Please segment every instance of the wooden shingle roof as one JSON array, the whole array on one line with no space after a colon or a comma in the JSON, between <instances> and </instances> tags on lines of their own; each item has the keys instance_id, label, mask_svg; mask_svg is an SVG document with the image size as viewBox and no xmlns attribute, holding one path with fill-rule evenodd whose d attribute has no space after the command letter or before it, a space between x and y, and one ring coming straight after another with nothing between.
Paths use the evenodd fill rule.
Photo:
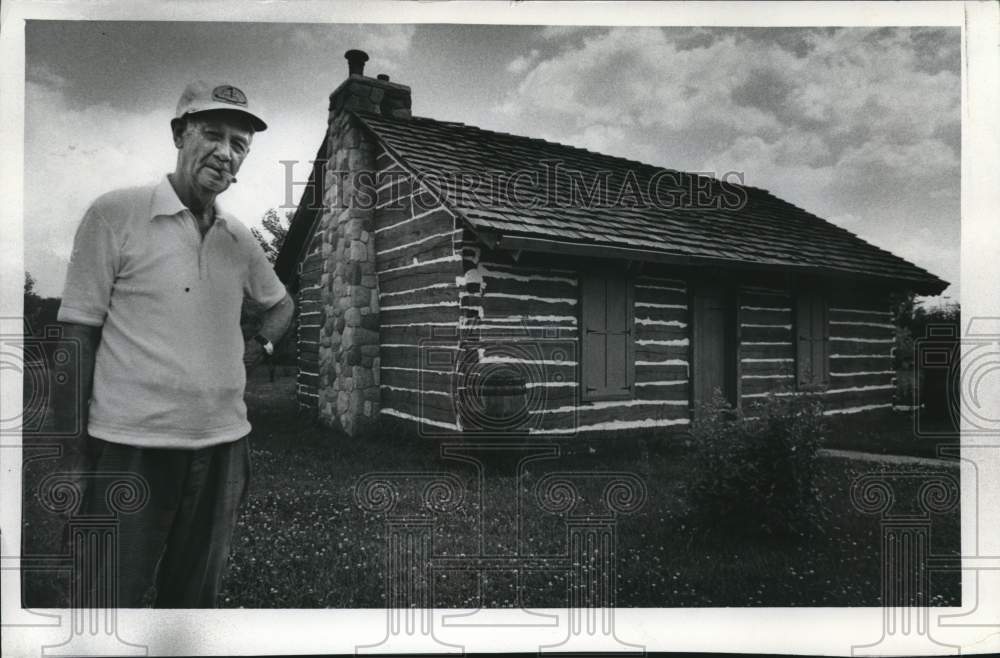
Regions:
<instances>
[{"instance_id":1,"label":"wooden shingle roof","mask_svg":"<svg viewBox=\"0 0 1000 658\"><path fill-rule=\"evenodd\" d=\"M745 266L875 278L923 294L939 294L949 284L918 266L869 243L854 234L758 188L662 168L560 144L424 118L397 119L359 111L356 115L400 163L438 192L446 203L480 234L499 237L499 244L532 241L566 245L605 247L609 253L653 254L679 263ZM576 177L576 189L571 184L570 177Z\"/></svg>"}]
</instances>

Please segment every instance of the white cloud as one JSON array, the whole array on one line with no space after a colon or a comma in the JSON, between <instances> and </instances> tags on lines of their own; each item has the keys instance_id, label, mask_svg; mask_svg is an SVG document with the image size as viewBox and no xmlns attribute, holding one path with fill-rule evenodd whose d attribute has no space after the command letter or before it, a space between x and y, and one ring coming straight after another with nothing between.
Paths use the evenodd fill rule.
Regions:
<instances>
[{"instance_id":1,"label":"white cloud","mask_svg":"<svg viewBox=\"0 0 1000 658\"><path fill-rule=\"evenodd\" d=\"M521 74L528 70L539 56L539 52L537 49L533 49L526 55L521 55L517 57L508 64L507 69L508 72L516 74Z\"/></svg>"},{"instance_id":2,"label":"white cloud","mask_svg":"<svg viewBox=\"0 0 1000 658\"><path fill-rule=\"evenodd\" d=\"M748 184L762 187L821 216L831 217L867 239L911 259L955 283L958 277L959 102L958 31L914 29L730 30L663 30L651 28L617 28L576 34L581 38L560 40L563 29L542 32L559 50L535 61L500 109L511 127L530 121L548 138L669 167L710 172L742 171Z\"/></svg>"},{"instance_id":3,"label":"white cloud","mask_svg":"<svg viewBox=\"0 0 1000 658\"><path fill-rule=\"evenodd\" d=\"M389 71L398 71L403 60L411 49L416 27L408 24L341 24L339 25L306 25L298 26L290 32L287 38L288 43L275 49L280 52L286 49L316 51L330 54L335 58L341 56L347 49L358 49L366 51L372 58L366 65L366 70Z\"/></svg>"},{"instance_id":4,"label":"white cloud","mask_svg":"<svg viewBox=\"0 0 1000 658\"><path fill-rule=\"evenodd\" d=\"M176 154L169 131L170 108L150 113L132 112L105 105L82 107L70 106L62 90L49 84L28 81L26 91L25 225L26 267L36 278L41 295L60 295L75 229L89 204L99 195L112 189L153 183L175 167ZM296 160L301 162L293 168L293 180L304 182L310 173L307 161L315 155L325 127L325 107L316 112L269 114L271 122L268 130L255 136L250 154L238 175L239 182L219 198L219 204L248 225L258 225L266 209L280 206L285 198L285 171L280 160ZM296 204L303 186L295 186L291 197Z\"/></svg>"},{"instance_id":5,"label":"white cloud","mask_svg":"<svg viewBox=\"0 0 1000 658\"><path fill-rule=\"evenodd\" d=\"M169 126L170 115L144 114L121 111L105 105L77 108L68 106L62 91L54 85L30 81L26 84L25 193L25 236L27 269L33 273L43 294L58 294L62 289L66 264L76 226L90 202L100 194L112 188L143 184L172 169L174 159Z\"/></svg>"}]
</instances>

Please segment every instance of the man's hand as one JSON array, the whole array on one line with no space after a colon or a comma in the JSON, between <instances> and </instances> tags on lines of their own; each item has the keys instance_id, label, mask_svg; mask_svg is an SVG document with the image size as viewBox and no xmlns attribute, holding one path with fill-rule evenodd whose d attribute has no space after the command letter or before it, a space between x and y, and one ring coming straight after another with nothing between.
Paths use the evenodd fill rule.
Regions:
<instances>
[{"instance_id":1,"label":"man's hand","mask_svg":"<svg viewBox=\"0 0 1000 658\"><path fill-rule=\"evenodd\" d=\"M245 342L245 350L243 360L245 367L249 370L261 362L266 355L262 346L255 338L251 338Z\"/></svg>"}]
</instances>

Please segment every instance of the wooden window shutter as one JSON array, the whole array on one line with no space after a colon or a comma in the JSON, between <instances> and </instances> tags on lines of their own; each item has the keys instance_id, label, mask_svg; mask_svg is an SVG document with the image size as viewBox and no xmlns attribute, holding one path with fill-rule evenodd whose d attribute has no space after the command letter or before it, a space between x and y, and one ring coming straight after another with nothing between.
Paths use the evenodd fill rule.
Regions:
<instances>
[{"instance_id":1,"label":"wooden window shutter","mask_svg":"<svg viewBox=\"0 0 1000 658\"><path fill-rule=\"evenodd\" d=\"M795 328L796 332L796 366L797 382L799 386L807 386L813 384L813 365L812 332L814 326L812 316L812 306L809 293L800 293L797 299Z\"/></svg>"},{"instance_id":2,"label":"wooden window shutter","mask_svg":"<svg viewBox=\"0 0 1000 658\"><path fill-rule=\"evenodd\" d=\"M634 357L632 327L632 302L631 288L625 276L612 273L607 275L593 274L581 274L581 337L582 341L581 372L582 396L584 400L610 397L627 397L631 394L634 376Z\"/></svg>"},{"instance_id":3,"label":"wooden window shutter","mask_svg":"<svg viewBox=\"0 0 1000 658\"><path fill-rule=\"evenodd\" d=\"M828 385L829 373L829 327L828 310L825 297L812 291L800 293L796 308L796 325L797 349L796 359L797 381L800 386Z\"/></svg>"},{"instance_id":4,"label":"wooden window shutter","mask_svg":"<svg viewBox=\"0 0 1000 658\"><path fill-rule=\"evenodd\" d=\"M828 383L829 330L827 306L823 297L814 293L811 297L811 312L812 328L811 332L812 373L812 385L824 385Z\"/></svg>"},{"instance_id":5,"label":"wooden window shutter","mask_svg":"<svg viewBox=\"0 0 1000 658\"><path fill-rule=\"evenodd\" d=\"M632 340L629 308L631 302L629 298L627 280L622 276L607 278L606 313L607 349L606 370L607 375L605 387L608 395L621 395L627 393L631 388L629 373L630 347Z\"/></svg>"},{"instance_id":6,"label":"wooden window shutter","mask_svg":"<svg viewBox=\"0 0 1000 658\"><path fill-rule=\"evenodd\" d=\"M606 280L599 276L583 275L581 279L581 302L582 306L581 329L582 350L581 359L581 381L584 399L601 395L604 391L606 378L607 334L607 297Z\"/></svg>"}]
</instances>

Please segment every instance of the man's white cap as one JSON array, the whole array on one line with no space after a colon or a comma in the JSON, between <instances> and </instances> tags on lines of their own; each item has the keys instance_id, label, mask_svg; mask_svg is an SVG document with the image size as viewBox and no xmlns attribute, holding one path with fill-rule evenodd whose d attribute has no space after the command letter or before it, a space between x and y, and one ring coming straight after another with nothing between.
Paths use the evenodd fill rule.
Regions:
<instances>
[{"instance_id":1,"label":"man's white cap","mask_svg":"<svg viewBox=\"0 0 1000 658\"><path fill-rule=\"evenodd\" d=\"M214 110L227 110L240 112L248 116L255 131L259 132L266 129L267 125L251 107L245 93L239 88L229 84L222 83L213 85L201 80L197 80L188 84L181 96L176 109L175 118L180 118L187 114L191 114Z\"/></svg>"}]
</instances>

